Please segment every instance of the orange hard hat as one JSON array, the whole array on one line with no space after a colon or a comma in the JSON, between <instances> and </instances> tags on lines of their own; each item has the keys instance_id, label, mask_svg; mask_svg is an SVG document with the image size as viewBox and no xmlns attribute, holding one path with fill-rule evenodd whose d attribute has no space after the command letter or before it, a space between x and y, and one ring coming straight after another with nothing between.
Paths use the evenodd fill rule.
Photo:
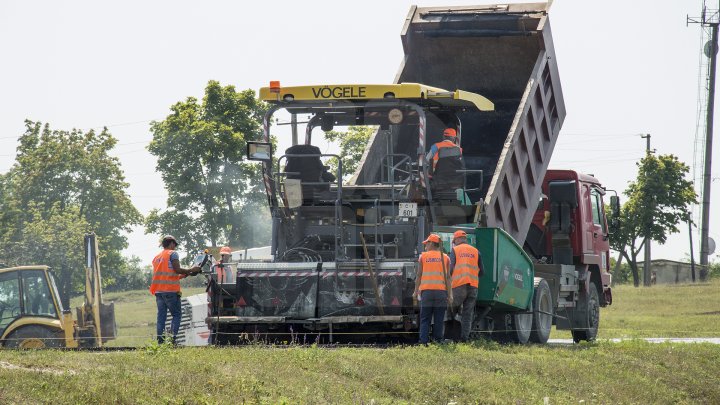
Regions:
<instances>
[{"instance_id":1,"label":"orange hard hat","mask_svg":"<svg viewBox=\"0 0 720 405\"><path fill-rule=\"evenodd\" d=\"M455 231L453 235L453 240L458 239L456 238L466 237L467 235L467 233L466 232L462 230L457 230L459 231Z\"/></svg>"},{"instance_id":2,"label":"orange hard hat","mask_svg":"<svg viewBox=\"0 0 720 405\"><path fill-rule=\"evenodd\" d=\"M448 137L456 137L457 135L457 133L455 129L453 128L446 128L443 133L443 136Z\"/></svg>"},{"instance_id":3,"label":"orange hard hat","mask_svg":"<svg viewBox=\"0 0 720 405\"><path fill-rule=\"evenodd\" d=\"M231 252L231 248L227 246L225 246L221 248L219 253L222 255L229 255L233 252Z\"/></svg>"},{"instance_id":4,"label":"orange hard hat","mask_svg":"<svg viewBox=\"0 0 720 405\"><path fill-rule=\"evenodd\" d=\"M439 244L441 243L440 237L436 234L430 234L424 242L423 240L423 244L427 244L427 243L431 242Z\"/></svg>"}]
</instances>

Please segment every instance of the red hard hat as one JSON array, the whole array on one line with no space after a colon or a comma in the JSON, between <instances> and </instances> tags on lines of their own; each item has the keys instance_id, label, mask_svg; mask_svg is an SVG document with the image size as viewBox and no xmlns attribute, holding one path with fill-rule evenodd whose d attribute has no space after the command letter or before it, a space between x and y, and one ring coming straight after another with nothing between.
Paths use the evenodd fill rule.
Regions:
<instances>
[{"instance_id":1,"label":"red hard hat","mask_svg":"<svg viewBox=\"0 0 720 405\"><path fill-rule=\"evenodd\" d=\"M455 129L451 128L446 128L443 133L443 136L448 137L456 137L457 135L457 133Z\"/></svg>"}]
</instances>

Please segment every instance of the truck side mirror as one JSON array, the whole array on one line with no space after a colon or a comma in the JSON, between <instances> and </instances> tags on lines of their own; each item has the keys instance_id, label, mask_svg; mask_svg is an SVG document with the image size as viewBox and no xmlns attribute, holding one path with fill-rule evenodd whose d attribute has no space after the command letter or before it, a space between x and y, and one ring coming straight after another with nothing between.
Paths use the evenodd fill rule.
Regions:
<instances>
[{"instance_id":1,"label":"truck side mirror","mask_svg":"<svg viewBox=\"0 0 720 405\"><path fill-rule=\"evenodd\" d=\"M615 219L620 217L620 201L619 197L616 195L614 196L610 196L610 199L611 217Z\"/></svg>"},{"instance_id":2,"label":"truck side mirror","mask_svg":"<svg viewBox=\"0 0 720 405\"><path fill-rule=\"evenodd\" d=\"M247 142L247 159L250 160L257 161L270 162L272 154L272 144L264 142Z\"/></svg>"}]
</instances>

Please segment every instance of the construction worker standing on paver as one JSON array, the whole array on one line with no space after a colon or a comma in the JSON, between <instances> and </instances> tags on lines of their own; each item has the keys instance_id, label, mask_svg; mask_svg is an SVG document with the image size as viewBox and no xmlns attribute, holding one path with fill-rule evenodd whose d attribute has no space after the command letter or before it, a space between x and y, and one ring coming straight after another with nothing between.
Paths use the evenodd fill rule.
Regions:
<instances>
[{"instance_id":1,"label":"construction worker standing on paver","mask_svg":"<svg viewBox=\"0 0 720 405\"><path fill-rule=\"evenodd\" d=\"M200 273L201 269L197 266L187 269L181 268L178 254L175 250L178 245L177 240L171 235L165 235L162 240L161 245L163 249L153 260L153 273L150 291L156 297L157 311L157 322L156 329L158 342L162 344L165 340L164 332L168 310L172 316L171 331L173 342L175 342L179 330L181 317L181 307L180 298L181 294L180 279Z\"/></svg>"},{"instance_id":2,"label":"construction worker standing on paver","mask_svg":"<svg viewBox=\"0 0 720 405\"><path fill-rule=\"evenodd\" d=\"M235 276L232 268L230 264L232 252L230 247L224 246L219 250L220 256L220 260L215 263L215 270L217 275L217 279L219 283L235 283Z\"/></svg>"},{"instance_id":3,"label":"construction worker standing on paver","mask_svg":"<svg viewBox=\"0 0 720 405\"><path fill-rule=\"evenodd\" d=\"M433 341L442 342L444 335L444 318L449 302L452 306L452 297L447 296L451 287L449 275L450 259L441 252L441 240L439 236L431 233L423 243L426 251L421 254L419 260L419 267L416 279L414 296L420 303L420 314L419 343L428 345L429 339L429 331L431 323L433 324Z\"/></svg>"},{"instance_id":4,"label":"construction worker standing on paver","mask_svg":"<svg viewBox=\"0 0 720 405\"><path fill-rule=\"evenodd\" d=\"M460 341L468 341L471 329L478 292L479 280L483 273L480 253L476 248L467 243L467 235L465 231L459 230L453 234L453 244L454 246L449 254L450 262L450 272L452 280L452 290L453 300L455 304L454 312L461 312L461 330Z\"/></svg>"}]
</instances>

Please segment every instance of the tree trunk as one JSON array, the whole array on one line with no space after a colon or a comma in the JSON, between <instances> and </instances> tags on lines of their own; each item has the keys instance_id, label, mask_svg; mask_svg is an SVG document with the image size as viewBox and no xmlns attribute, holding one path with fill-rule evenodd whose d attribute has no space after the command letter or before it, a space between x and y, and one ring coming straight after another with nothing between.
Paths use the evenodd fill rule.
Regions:
<instances>
[{"instance_id":1,"label":"tree trunk","mask_svg":"<svg viewBox=\"0 0 720 405\"><path fill-rule=\"evenodd\" d=\"M614 269L613 268L613 273L615 273L619 272L621 268L622 260L624 259L625 255L624 246L623 248L618 255L618 259L617 257L616 262Z\"/></svg>"},{"instance_id":2,"label":"tree trunk","mask_svg":"<svg viewBox=\"0 0 720 405\"><path fill-rule=\"evenodd\" d=\"M628 255L626 253L625 255L632 272L633 280L634 287L639 287L639 272L637 266L637 253L635 252L631 252L632 258L626 256Z\"/></svg>"}]
</instances>

